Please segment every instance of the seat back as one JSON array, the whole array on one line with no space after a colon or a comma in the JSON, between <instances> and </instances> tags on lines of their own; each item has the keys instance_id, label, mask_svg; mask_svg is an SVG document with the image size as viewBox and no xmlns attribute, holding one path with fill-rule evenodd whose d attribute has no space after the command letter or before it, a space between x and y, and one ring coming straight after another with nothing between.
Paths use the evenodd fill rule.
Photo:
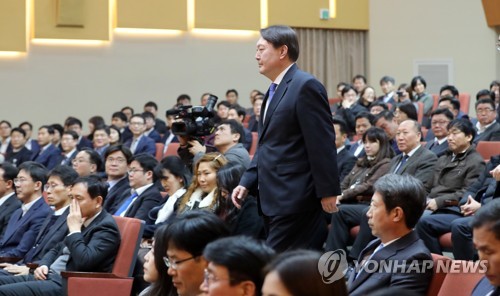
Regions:
<instances>
[{"instance_id":1,"label":"seat back","mask_svg":"<svg viewBox=\"0 0 500 296\"><path fill-rule=\"evenodd\" d=\"M482 274L477 268L474 272L473 266L479 264L479 262L457 260L453 260L453 266L446 275L446 276L437 295L440 296L448 296L467 295L471 295L471 293L474 288L484 275L484 269Z\"/></svg>"},{"instance_id":2,"label":"seat back","mask_svg":"<svg viewBox=\"0 0 500 296\"><path fill-rule=\"evenodd\" d=\"M422 102L417 102L417 108L418 106L417 114L417 118L419 123L422 123L423 118L424 114L424 103Z\"/></svg>"},{"instance_id":3,"label":"seat back","mask_svg":"<svg viewBox=\"0 0 500 296\"><path fill-rule=\"evenodd\" d=\"M177 151L180 145L180 143L169 143L166 151L164 156L174 156L178 155Z\"/></svg>"},{"instance_id":4,"label":"seat back","mask_svg":"<svg viewBox=\"0 0 500 296\"><path fill-rule=\"evenodd\" d=\"M434 296L438 295L439 292L442 284L446 276L446 273L441 271L442 272L437 273L437 267L440 261L451 261L451 258L436 254L430 254L432 255L433 263L433 276L429 285L428 291L427 292L427 296Z\"/></svg>"},{"instance_id":5,"label":"seat back","mask_svg":"<svg viewBox=\"0 0 500 296\"><path fill-rule=\"evenodd\" d=\"M162 143L155 143L156 148L156 152L155 157L158 161L161 161L163 157L164 144Z\"/></svg>"},{"instance_id":6,"label":"seat back","mask_svg":"<svg viewBox=\"0 0 500 296\"><path fill-rule=\"evenodd\" d=\"M258 133L256 132L252 132L252 143L249 152L249 154L252 158L255 153L257 149L258 143Z\"/></svg>"},{"instance_id":7,"label":"seat back","mask_svg":"<svg viewBox=\"0 0 500 296\"><path fill-rule=\"evenodd\" d=\"M466 114L468 114L469 110L470 100L470 94L466 93L460 93L458 98L460 103L460 110Z\"/></svg>"},{"instance_id":8,"label":"seat back","mask_svg":"<svg viewBox=\"0 0 500 296\"><path fill-rule=\"evenodd\" d=\"M120 232L121 240L120 246L113 267L112 273L117 276L122 277L128 277L132 276L140 243L144 229L144 222L138 219L125 217L113 216Z\"/></svg>"},{"instance_id":9,"label":"seat back","mask_svg":"<svg viewBox=\"0 0 500 296\"><path fill-rule=\"evenodd\" d=\"M477 144L476 148L477 152L479 152L485 161L489 161L491 157L499 154L500 141L479 141Z\"/></svg>"}]
</instances>

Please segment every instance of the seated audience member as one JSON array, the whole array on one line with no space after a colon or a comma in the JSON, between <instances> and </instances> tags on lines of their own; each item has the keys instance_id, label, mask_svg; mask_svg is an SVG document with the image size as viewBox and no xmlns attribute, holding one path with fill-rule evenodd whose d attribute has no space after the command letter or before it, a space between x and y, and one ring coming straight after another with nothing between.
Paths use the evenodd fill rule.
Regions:
<instances>
[{"instance_id":1,"label":"seated audience member","mask_svg":"<svg viewBox=\"0 0 500 296\"><path fill-rule=\"evenodd\" d=\"M435 110L431 113L431 130L427 133L432 135L434 137L427 140L426 147L428 149L439 157L445 154L448 150L448 143L447 139L448 133L448 125L453 119L453 114L448 109L444 108L440 108Z\"/></svg>"},{"instance_id":2,"label":"seated audience member","mask_svg":"<svg viewBox=\"0 0 500 296\"><path fill-rule=\"evenodd\" d=\"M252 107L248 108L245 110L247 115L251 116L255 114L254 113L253 107L255 102L255 98L259 95L264 96L264 94L260 91L255 89L251 91L249 99Z\"/></svg>"},{"instance_id":3,"label":"seated audience member","mask_svg":"<svg viewBox=\"0 0 500 296\"><path fill-rule=\"evenodd\" d=\"M54 130L54 135L52 139L52 144L56 147L60 149L61 139L64 130L63 126L57 123L50 125Z\"/></svg>"},{"instance_id":4,"label":"seated audience member","mask_svg":"<svg viewBox=\"0 0 500 296\"><path fill-rule=\"evenodd\" d=\"M256 198L249 196L245 199L239 210L232 202L231 197L233 191L238 185L242 176L246 169L240 165L227 163L217 173L217 183L219 194L215 209L215 214L225 221L231 231L231 235L246 235L258 238L262 236L263 228L263 221L259 214Z\"/></svg>"},{"instance_id":5,"label":"seated audience member","mask_svg":"<svg viewBox=\"0 0 500 296\"><path fill-rule=\"evenodd\" d=\"M228 116L228 120L236 120L237 122L243 126L243 122L245 118L246 114L245 110L242 108L238 108L234 106L229 107ZM247 128L243 127L243 131L244 131L242 138L242 142L241 142L247 151L249 151L252 145L253 137L252 139L252 134Z\"/></svg>"},{"instance_id":6,"label":"seated audience member","mask_svg":"<svg viewBox=\"0 0 500 296\"><path fill-rule=\"evenodd\" d=\"M156 175L159 176L162 186L167 194L165 203L159 206L155 207L150 211L149 216L154 219L153 224L146 224L143 237L148 238L152 237L157 227L166 223L175 216L176 206L178 201L186 192L186 190L190 184L191 178L191 174L189 170L178 156L167 156L156 166L155 171Z\"/></svg>"},{"instance_id":7,"label":"seated audience member","mask_svg":"<svg viewBox=\"0 0 500 296\"><path fill-rule=\"evenodd\" d=\"M238 92L234 89L230 89L226 91L226 99L231 105L241 109L243 108L238 104Z\"/></svg>"},{"instance_id":8,"label":"seated audience member","mask_svg":"<svg viewBox=\"0 0 500 296\"><path fill-rule=\"evenodd\" d=\"M402 152L398 148L395 138L398 128L398 124L395 117L393 113L389 111L383 111L375 116L373 122L375 126L384 130L389 139L390 144L394 151L397 156Z\"/></svg>"},{"instance_id":9,"label":"seated audience member","mask_svg":"<svg viewBox=\"0 0 500 296\"><path fill-rule=\"evenodd\" d=\"M156 130L160 136L164 135L165 134L167 129L166 124L164 121L159 118L158 117L158 107L156 103L152 101L148 101L144 106L143 111L145 112L149 112L153 114L155 123L154 125ZM189 100L190 102L190 100L189 96L187 96Z\"/></svg>"},{"instance_id":10,"label":"seated audience member","mask_svg":"<svg viewBox=\"0 0 500 296\"><path fill-rule=\"evenodd\" d=\"M499 196L495 194L497 187L497 181L492 175L495 169L500 163L500 156L494 156L487 165L485 169L473 184L467 188L460 201L459 206L455 206L447 207L445 211L436 210L433 214L422 217L417 225L416 230L421 238L432 253L441 254L442 250L439 240L440 236L451 231L452 235L453 255L456 260L474 260L474 250L472 242L472 229L470 225L472 217L479 208Z\"/></svg>"},{"instance_id":11,"label":"seated audience member","mask_svg":"<svg viewBox=\"0 0 500 296\"><path fill-rule=\"evenodd\" d=\"M438 160L435 169L431 191L428 196L427 206L426 210L434 211L456 205L466 190L481 174L485 168L485 164L481 155L475 149L472 145L476 133L471 123L466 119L456 119L448 124L448 140L449 150L442 156Z\"/></svg>"},{"instance_id":12,"label":"seated audience member","mask_svg":"<svg viewBox=\"0 0 500 296\"><path fill-rule=\"evenodd\" d=\"M32 136L33 126L30 122L26 121L20 123L18 127L24 130L26 134L25 138L26 142L25 143L26 148L32 152L34 154L38 152L40 148L38 144L37 140L31 138Z\"/></svg>"},{"instance_id":13,"label":"seated audience member","mask_svg":"<svg viewBox=\"0 0 500 296\"><path fill-rule=\"evenodd\" d=\"M125 146L130 149L133 155L135 155L143 153L147 153L155 157L156 150L155 141L148 137L144 135L145 127L145 121L144 117L140 114L134 114L131 118L129 123L129 127L132 133L133 137L124 143Z\"/></svg>"},{"instance_id":14,"label":"seated audience member","mask_svg":"<svg viewBox=\"0 0 500 296\"><path fill-rule=\"evenodd\" d=\"M75 158L78 153L77 147L78 135L73 131L65 131L62 136L61 139L61 147L62 151L59 161L60 159L59 164L70 166L72 166L73 159Z\"/></svg>"},{"instance_id":15,"label":"seated audience member","mask_svg":"<svg viewBox=\"0 0 500 296\"><path fill-rule=\"evenodd\" d=\"M17 167L18 166L27 161L31 160L32 153L29 149L25 147L26 134L24 130L20 128L13 128L11 132L10 138L11 138L10 144L12 149L8 149L4 160L10 163Z\"/></svg>"},{"instance_id":16,"label":"seated audience member","mask_svg":"<svg viewBox=\"0 0 500 296\"><path fill-rule=\"evenodd\" d=\"M107 185L93 177L80 177L75 182L71 189L72 200L67 220L69 235L43 256L33 274L18 276L12 276L0 277L0 295L17 295L21 296L30 295L63 295L62 279L60 275L61 271L107 272L111 272L120 243L120 233L113 217L108 213L102 210L102 205L107 193Z\"/></svg>"},{"instance_id":17,"label":"seated audience member","mask_svg":"<svg viewBox=\"0 0 500 296\"><path fill-rule=\"evenodd\" d=\"M6 263L0 264L4 269L0 271L0 275L27 275L30 268L23 264L30 263L37 263L45 254L59 243L64 240L68 233L67 221L67 217L69 213L69 204L71 203L70 194L71 188L78 175L70 166L60 165L54 168L48 175L48 180L44 188L47 195L47 204L54 208L45 219L37 235L35 242L33 246L18 264L10 264Z\"/></svg>"},{"instance_id":18,"label":"seated audience member","mask_svg":"<svg viewBox=\"0 0 500 296\"><path fill-rule=\"evenodd\" d=\"M412 103L401 103L397 105L394 111L394 116L396 120L397 123L399 124L404 121L409 119L411 120L418 121L418 117L416 108L415 107Z\"/></svg>"},{"instance_id":19,"label":"seated audience member","mask_svg":"<svg viewBox=\"0 0 500 296\"><path fill-rule=\"evenodd\" d=\"M168 274L168 269L164 261L164 257L165 251L168 247L166 238L167 236L167 224L158 228L155 232L153 244L149 252L144 256L143 271L143 275L144 281L150 284L150 286L143 290L138 296L156 296L173 295L175 290L171 278Z\"/></svg>"},{"instance_id":20,"label":"seated audience member","mask_svg":"<svg viewBox=\"0 0 500 296\"><path fill-rule=\"evenodd\" d=\"M496 120L495 104L493 100L487 99L481 99L476 102L476 106L477 122L475 128L476 128L477 136L474 140L474 144L480 141L500 141L500 124Z\"/></svg>"},{"instance_id":21,"label":"seated audience member","mask_svg":"<svg viewBox=\"0 0 500 296\"><path fill-rule=\"evenodd\" d=\"M491 92L487 89L482 89L476 93L476 101L479 101L481 99L489 99L493 100L493 97Z\"/></svg>"},{"instance_id":22,"label":"seated audience member","mask_svg":"<svg viewBox=\"0 0 500 296\"><path fill-rule=\"evenodd\" d=\"M38 143L40 147L40 151L36 154L33 154L31 160L41 164L49 170L53 168L57 165L60 158L60 150L52 144L52 139L54 134L54 130L51 126L45 125L40 127L38 131Z\"/></svg>"},{"instance_id":23,"label":"seated audience member","mask_svg":"<svg viewBox=\"0 0 500 296\"><path fill-rule=\"evenodd\" d=\"M217 123L228 119L228 112L231 105L228 101L224 100L217 103L217 113L215 119L215 120Z\"/></svg>"},{"instance_id":24,"label":"seated audience member","mask_svg":"<svg viewBox=\"0 0 500 296\"><path fill-rule=\"evenodd\" d=\"M103 171L103 165L101 156L95 151L89 148L84 148L78 152L76 156L72 161L73 169L77 172L79 176L84 177L82 176L96 175Z\"/></svg>"},{"instance_id":25,"label":"seated audience member","mask_svg":"<svg viewBox=\"0 0 500 296\"><path fill-rule=\"evenodd\" d=\"M103 160L104 153L106 149L110 146L110 132L111 134L109 127L105 126L97 126L94 128L93 135L93 145L94 149L99 155Z\"/></svg>"},{"instance_id":26,"label":"seated audience member","mask_svg":"<svg viewBox=\"0 0 500 296\"><path fill-rule=\"evenodd\" d=\"M244 295L253 296L262 295L261 290L264 279L263 272L263 268L273 259L275 252L263 242L243 236L236 236L219 239L208 244L203 252L203 256L208 262L207 268L205 269L204 280L200 288L204 295L212 296L221 295Z\"/></svg>"},{"instance_id":27,"label":"seated audience member","mask_svg":"<svg viewBox=\"0 0 500 296\"><path fill-rule=\"evenodd\" d=\"M3 121L0 121L0 155L5 155L9 146L10 146L10 137L12 126L10 122L5 120L1 120Z\"/></svg>"},{"instance_id":28,"label":"seated audience member","mask_svg":"<svg viewBox=\"0 0 500 296\"><path fill-rule=\"evenodd\" d=\"M127 127L128 121L127 116L122 112L121 111L117 111L112 114L111 124L117 128L121 136L122 143L126 142L127 141L132 138L132 134L128 126Z\"/></svg>"},{"instance_id":29,"label":"seated audience member","mask_svg":"<svg viewBox=\"0 0 500 296\"><path fill-rule=\"evenodd\" d=\"M395 94L395 80L393 77L387 76L383 76L380 81L380 86L383 93L384 94L377 99L381 101L386 104L396 105L396 101L394 100Z\"/></svg>"},{"instance_id":30,"label":"seated audience member","mask_svg":"<svg viewBox=\"0 0 500 296\"><path fill-rule=\"evenodd\" d=\"M68 117L65 121L64 126L65 130L70 130L76 132L78 136L79 136L77 145L77 149L80 150L85 147L92 148L92 142L88 139L82 135L82 123L78 118L72 117Z\"/></svg>"},{"instance_id":31,"label":"seated audience member","mask_svg":"<svg viewBox=\"0 0 500 296\"><path fill-rule=\"evenodd\" d=\"M218 198L217 177L216 179L217 173L221 167L227 164L227 160L222 154L216 153L209 153L202 156L200 160L196 164L194 170L194 177L186 192L180 200L177 214L196 209L205 209L210 211L214 211L216 202Z\"/></svg>"},{"instance_id":32,"label":"seated audience member","mask_svg":"<svg viewBox=\"0 0 500 296\"><path fill-rule=\"evenodd\" d=\"M22 258L33 246L38 233L46 216L52 211L42 197L43 188L47 180L47 169L41 164L29 161L24 163L19 167L19 171L14 181L18 198L22 203L21 207L12 213L8 224L0 243L0 257L18 257Z\"/></svg>"},{"instance_id":33,"label":"seated audience member","mask_svg":"<svg viewBox=\"0 0 500 296\"><path fill-rule=\"evenodd\" d=\"M350 146L350 152L354 154L355 157L361 157L365 156L364 148L362 138L365 132L371 127L372 127L372 123L374 119L373 115L367 112L361 112L356 116L355 121L355 125L356 135L359 139Z\"/></svg>"},{"instance_id":34,"label":"seated audience member","mask_svg":"<svg viewBox=\"0 0 500 296\"><path fill-rule=\"evenodd\" d=\"M179 216L169 225L166 234L167 248L166 253L161 254L168 269L168 274L172 277L172 281L178 295L187 296L194 296L201 294L200 287L204 280L204 271L207 267L208 263L203 254L206 245L215 240L229 235L229 232L223 221L213 214L205 211L190 211Z\"/></svg>"},{"instance_id":35,"label":"seated audience member","mask_svg":"<svg viewBox=\"0 0 500 296\"><path fill-rule=\"evenodd\" d=\"M384 103L381 101L374 101L369 107L368 109L371 115L376 115L384 111L388 111L389 109L388 105Z\"/></svg>"},{"instance_id":36,"label":"seated audience member","mask_svg":"<svg viewBox=\"0 0 500 296\"><path fill-rule=\"evenodd\" d=\"M366 87L362 89L359 96L359 101L358 99L359 104L367 109L369 109L369 106L375 101L376 97L375 90L374 88L370 86L366 86Z\"/></svg>"},{"instance_id":37,"label":"seated audience member","mask_svg":"<svg viewBox=\"0 0 500 296\"><path fill-rule=\"evenodd\" d=\"M110 139L109 145L118 145L123 143L122 136L121 132L120 131L116 126L112 125L110 127L109 125L110 135L109 137Z\"/></svg>"},{"instance_id":38,"label":"seated audience member","mask_svg":"<svg viewBox=\"0 0 500 296\"><path fill-rule=\"evenodd\" d=\"M355 164L357 159L352 152L349 151L350 146L345 145L347 138L347 127L344 121L340 119L333 117L333 124L335 132L335 144L337 152L337 166L339 174L340 182L350 173Z\"/></svg>"},{"instance_id":39,"label":"seated audience member","mask_svg":"<svg viewBox=\"0 0 500 296\"><path fill-rule=\"evenodd\" d=\"M318 266L321 259L321 253L307 250L296 250L283 253L277 256L265 269L266 274L262 289L262 296L287 295L329 296L333 295L344 296L348 295L344 278L339 279L331 283L326 283L322 276L318 271Z\"/></svg>"},{"instance_id":40,"label":"seated audience member","mask_svg":"<svg viewBox=\"0 0 500 296\"><path fill-rule=\"evenodd\" d=\"M339 249L347 250L347 245L350 235L349 229L360 224L362 213L368 206L373 193L373 185L380 177L389 172L391 159L394 154L388 142L388 139L384 131L376 127L372 127L363 135L366 157L360 158L353 169L346 177L341 184L342 194L336 198L339 204L339 211L332 213L331 225L326 242L326 250L331 251ZM358 247L358 253L364 245Z\"/></svg>"},{"instance_id":41,"label":"seated audience member","mask_svg":"<svg viewBox=\"0 0 500 296\"><path fill-rule=\"evenodd\" d=\"M255 96L255 98L253 106L253 114L250 118L248 124L248 129L252 132L258 132L258 128L262 107L261 109L264 98L264 95L260 94Z\"/></svg>"},{"instance_id":42,"label":"seated audience member","mask_svg":"<svg viewBox=\"0 0 500 296\"><path fill-rule=\"evenodd\" d=\"M352 80L352 85L357 92L357 93L361 92L362 89L366 87L367 83L367 80L365 76L358 74L359 75L355 75Z\"/></svg>"},{"instance_id":43,"label":"seated audience member","mask_svg":"<svg viewBox=\"0 0 500 296\"><path fill-rule=\"evenodd\" d=\"M411 88L412 87L405 83L403 83L399 85L397 91L396 90L395 101L397 103L401 103L406 102L410 103L414 102L412 101L411 92L412 94Z\"/></svg>"},{"instance_id":44,"label":"seated audience member","mask_svg":"<svg viewBox=\"0 0 500 296\"><path fill-rule=\"evenodd\" d=\"M389 174L379 179L374 186L374 194L367 215L372 234L378 238L372 242L359 254L358 261L362 263L357 270L351 273L348 280L348 287L349 295L366 295L378 289L390 287L395 287L414 291L422 295L426 294L433 272L431 265L424 270L423 261L432 260L430 253L413 229L421 216L425 207L425 190L423 184L417 179L409 175L401 175ZM379 263L391 261L400 265L392 264L392 270L381 268L374 270L367 269L372 263L363 264L364 257L370 261ZM417 265L419 272L407 272L408 268ZM403 264L404 269L395 267Z\"/></svg>"},{"instance_id":45,"label":"seated audience member","mask_svg":"<svg viewBox=\"0 0 500 296\"><path fill-rule=\"evenodd\" d=\"M355 119L356 115L363 111L367 111L367 109L358 103L357 98L358 93L352 86L348 85L343 88L342 93L342 100L337 109L334 113L338 117L342 119L347 123L348 127L348 131L349 135L354 134L355 130Z\"/></svg>"},{"instance_id":46,"label":"seated audience member","mask_svg":"<svg viewBox=\"0 0 500 296\"><path fill-rule=\"evenodd\" d=\"M461 111L460 110L460 106L461 108L460 102L457 97L450 96L446 95L447 96L441 96L439 100L438 107L439 108L446 108L450 110L453 114L454 118L464 118L468 119L470 117L469 116Z\"/></svg>"},{"instance_id":47,"label":"seated audience member","mask_svg":"<svg viewBox=\"0 0 500 296\"><path fill-rule=\"evenodd\" d=\"M174 122L176 114L177 111L174 109L170 109L166 111L166 125L167 129L161 141L164 145L163 155L167 152L168 146L171 143L178 143L179 141L176 135L172 133L171 127L172 129L172 123Z\"/></svg>"},{"instance_id":48,"label":"seated audience member","mask_svg":"<svg viewBox=\"0 0 500 296\"><path fill-rule=\"evenodd\" d=\"M133 108L129 106L127 106L123 107L120 111L121 112L126 116L126 121L128 122L131 118L134 113L135 115L135 112Z\"/></svg>"},{"instance_id":49,"label":"seated audience member","mask_svg":"<svg viewBox=\"0 0 500 296\"><path fill-rule=\"evenodd\" d=\"M222 121L216 126L215 133L214 144L217 149L217 151L223 154L229 163L233 163L238 164L246 168L250 165L251 160L248 152L242 144L243 137L244 135L243 126L235 120L228 119ZM201 145L198 141L194 140L188 142L192 147L201 147L194 156L193 163L196 163L200 158L200 157L206 153L206 147ZM183 137L181 137L181 143L185 142L184 141ZM187 163L188 163L188 159L182 159Z\"/></svg>"},{"instance_id":50,"label":"seated audience member","mask_svg":"<svg viewBox=\"0 0 500 296\"><path fill-rule=\"evenodd\" d=\"M87 137L92 143L93 141L93 136L94 132L97 127L106 126L106 124L102 116L92 116L88 121L88 123L89 133Z\"/></svg>"},{"instance_id":51,"label":"seated audience member","mask_svg":"<svg viewBox=\"0 0 500 296\"><path fill-rule=\"evenodd\" d=\"M104 203L104 209L110 213L115 213L122 201L130 195L130 187L128 175L128 165L130 164L132 157L131 151L126 147L120 144L120 145L109 146L104 155L105 163L105 172L107 176L108 190L107 198Z\"/></svg>"},{"instance_id":52,"label":"seated audience member","mask_svg":"<svg viewBox=\"0 0 500 296\"><path fill-rule=\"evenodd\" d=\"M142 115L145 120L145 128L144 135L152 139L156 143L160 143L161 141L161 136L155 129L155 116L150 112L146 111L142 113Z\"/></svg>"},{"instance_id":53,"label":"seated audience member","mask_svg":"<svg viewBox=\"0 0 500 296\"><path fill-rule=\"evenodd\" d=\"M152 155L142 153L132 157L129 167L128 174L129 182L132 192L130 196L126 197L115 212L113 215L125 217L136 218L145 221L146 224L153 224L154 222L149 215L150 210L164 201L155 183L157 179L154 170L158 162Z\"/></svg>"},{"instance_id":54,"label":"seated audience member","mask_svg":"<svg viewBox=\"0 0 500 296\"><path fill-rule=\"evenodd\" d=\"M475 248L478 249L479 259L486 261L486 265L487 269L484 276L475 287L471 295L476 296L489 295L494 296L500 294L500 272L498 260L498 254L500 251L500 200L497 199L482 207L476 213L472 218L473 238Z\"/></svg>"},{"instance_id":55,"label":"seated audience member","mask_svg":"<svg viewBox=\"0 0 500 296\"><path fill-rule=\"evenodd\" d=\"M21 203L16 194L15 189L14 181L18 173L18 169L12 165L8 163L0 164L0 184L0 237L2 237L6 229L12 213L21 207Z\"/></svg>"},{"instance_id":56,"label":"seated audience member","mask_svg":"<svg viewBox=\"0 0 500 296\"><path fill-rule=\"evenodd\" d=\"M178 105L183 106L192 105L191 103L191 99L189 95L185 94L182 94L178 96L176 100L177 104Z\"/></svg>"},{"instance_id":57,"label":"seated audience member","mask_svg":"<svg viewBox=\"0 0 500 296\"><path fill-rule=\"evenodd\" d=\"M495 104L499 104L500 102L500 80L495 80L491 82L490 85L489 91L491 92L492 96L492 100L494 100Z\"/></svg>"},{"instance_id":58,"label":"seated audience member","mask_svg":"<svg viewBox=\"0 0 500 296\"><path fill-rule=\"evenodd\" d=\"M415 76L411 82L411 88L414 93L414 102L422 102L424 105L424 117L422 125L427 127L426 120L432 111L433 106L434 102L432 95L426 93L426 88L427 84L425 80L422 76Z\"/></svg>"}]
</instances>

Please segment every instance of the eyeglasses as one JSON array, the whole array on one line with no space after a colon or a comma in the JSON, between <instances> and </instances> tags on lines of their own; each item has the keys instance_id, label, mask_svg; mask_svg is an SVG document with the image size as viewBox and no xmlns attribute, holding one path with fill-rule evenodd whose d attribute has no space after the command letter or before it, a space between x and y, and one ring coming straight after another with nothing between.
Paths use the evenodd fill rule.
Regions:
<instances>
[{"instance_id":1,"label":"eyeglasses","mask_svg":"<svg viewBox=\"0 0 500 296\"><path fill-rule=\"evenodd\" d=\"M490 108L486 108L484 109L478 109L477 108L476 113L478 113L484 114L492 111L494 110Z\"/></svg>"},{"instance_id":2,"label":"eyeglasses","mask_svg":"<svg viewBox=\"0 0 500 296\"><path fill-rule=\"evenodd\" d=\"M79 164L86 162L90 162L89 161L81 158L76 159L76 158L72 160L73 165L74 164L78 163Z\"/></svg>"},{"instance_id":3,"label":"eyeglasses","mask_svg":"<svg viewBox=\"0 0 500 296\"><path fill-rule=\"evenodd\" d=\"M206 283L208 285L215 282L220 281L230 281L233 280L229 278L227 279L223 279L216 277L216 275L210 272L206 269L204 269L204 283Z\"/></svg>"},{"instance_id":4,"label":"eyeglasses","mask_svg":"<svg viewBox=\"0 0 500 296\"><path fill-rule=\"evenodd\" d=\"M129 125L133 125L137 126L144 125L144 123L142 122L130 122Z\"/></svg>"},{"instance_id":5,"label":"eyeglasses","mask_svg":"<svg viewBox=\"0 0 500 296\"><path fill-rule=\"evenodd\" d=\"M116 158L108 157L106 160L106 162L113 163L124 164L122 163L126 162L126 159L121 157Z\"/></svg>"},{"instance_id":6,"label":"eyeglasses","mask_svg":"<svg viewBox=\"0 0 500 296\"><path fill-rule=\"evenodd\" d=\"M165 257L164 255L163 260L167 268L171 268L175 270L177 270L180 264L190 260L194 259L199 256L193 256L185 259L179 260L173 260L169 259L166 255Z\"/></svg>"},{"instance_id":7,"label":"eyeglasses","mask_svg":"<svg viewBox=\"0 0 500 296\"><path fill-rule=\"evenodd\" d=\"M133 175L131 174L135 174L135 173L140 171L144 172L144 170L142 169L130 169L129 171L128 169L128 174Z\"/></svg>"},{"instance_id":8,"label":"eyeglasses","mask_svg":"<svg viewBox=\"0 0 500 296\"><path fill-rule=\"evenodd\" d=\"M44 187L44 191L49 191L50 189L54 189L59 186L65 186L61 184L45 184Z\"/></svg>"},{"instance_id":9,"label":"eyeglasses","mask_svg":"<svg viewBox=\"0 0 500 296\"><path fill-rule=\"evenodd\" d=\"M441 126L447 125L450 122L448 121L431 121L431 125L438 126L438 125Z\"/></svg>"},{"instance_id":10,"label":"eyeglasses","mask_svg":"<svg viewBox=\"0 0 500 296\"><path fill-rule=\"evenodd\" d=\"M14 180L14 184L16 185L20 185L22 183L32 181L27 179L21 178L15 178Z\"/></svg>"}]
</instances>

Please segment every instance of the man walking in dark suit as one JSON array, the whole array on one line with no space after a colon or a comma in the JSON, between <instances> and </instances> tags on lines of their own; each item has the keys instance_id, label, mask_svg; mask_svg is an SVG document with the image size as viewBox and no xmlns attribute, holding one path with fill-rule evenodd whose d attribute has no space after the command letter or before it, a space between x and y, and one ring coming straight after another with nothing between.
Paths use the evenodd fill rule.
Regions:
<instances>
[{"instance_id":1,"label":"man walking in dark suit","mask_svg":"<svg viewBox=\"0 0 500 296\"><path fill-rule=\"evenodd\" d=\"M21 204L15 193L14 186L14 180L17 176L18 172L17 168L12 165L8 163L0 164L0 238L4 233L11 216L14 211L20 208Z\"/></svg>"},{"instance_id":2,"label":"man walking in dark suit","mask_svg":"<svg viewBox=\"0 0 500 296\"><path fill-rule=\"evenodd\" d=\"M16 295L23 296L32 295L49 296L63 295L61 271L111 272L120 243L120 233L113 217L101 208L107 193L107 184L98 181L96 177L79 177L71 189L72 200L67 220L69 234L45 255L39 262L39 266L32 274L20 276L10 276L0 277L0 295Z\"/></svg>"},{"instance_id":3,"label":"man walking in dark suit","mask_svg":"<svg viewBox=\"0 0 500 296\"><path fill-rule=\"evenodd\" d=\"M263 101L263 115L259 123L258 149L249 168L241 179L240 184L233 192L233 201L238 208L250 190L259 192L259 205L264 217L267 234L267 243L278 251L300 248L321 248L327 233L326 223L322 216L323 210L330 213L337 211L336 196L341 194L336 159L335 136L326 92L322 84L309 74L299 70L295 63L299 54L297 35L291 28L284 26L272 26L261 30L261 37L257 43L256 59L261 73L273 82Z\"/></svg>"},{"instance_id":4,"label":"man walking in dark suit","mask_svg":"<svg viewBox=\"0 0 500 296\"><path fill-rule=\"evenodd\" d=\"M358 258L359 263L356 271L350 274L348 282L349 295L368 295L379 289L394 287L414 292L421 295L425 295L433 273L432 264L426 265L423 261L432 262L431 254L412 229L424 211L426 199L424 185L413 176L389 174L379 179L374 186L375 191L367 215L372 234L378 238L373 241L363 250ZM392 262L392 268L387 269L381 268L375 269L374 266L384 262ZM409 268L414 265L412 273Z\"/></svg>"}]
</instances>

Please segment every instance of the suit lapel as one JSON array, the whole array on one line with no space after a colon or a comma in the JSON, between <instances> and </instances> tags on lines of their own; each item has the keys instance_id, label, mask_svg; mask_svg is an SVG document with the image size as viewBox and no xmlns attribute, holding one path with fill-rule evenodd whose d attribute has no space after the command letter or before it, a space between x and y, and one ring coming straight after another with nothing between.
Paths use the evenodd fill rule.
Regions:
<instances>
[{"instance_id":1,"label":"suit lapel","mask_svg":"<svg viewBox=\"0 0 500 296\"><path fill-rule=\"evenodd\" d=\"M403 174L409 166L410 166L415 162L419 160L420 155L421 155L423 150L421 149L426 149L422 146L420 146L411 157L408 158L401 171L401 174ZM401 157L399 158L402 158L402 154L400 154Z\"/></svg>"}]
</instances>

